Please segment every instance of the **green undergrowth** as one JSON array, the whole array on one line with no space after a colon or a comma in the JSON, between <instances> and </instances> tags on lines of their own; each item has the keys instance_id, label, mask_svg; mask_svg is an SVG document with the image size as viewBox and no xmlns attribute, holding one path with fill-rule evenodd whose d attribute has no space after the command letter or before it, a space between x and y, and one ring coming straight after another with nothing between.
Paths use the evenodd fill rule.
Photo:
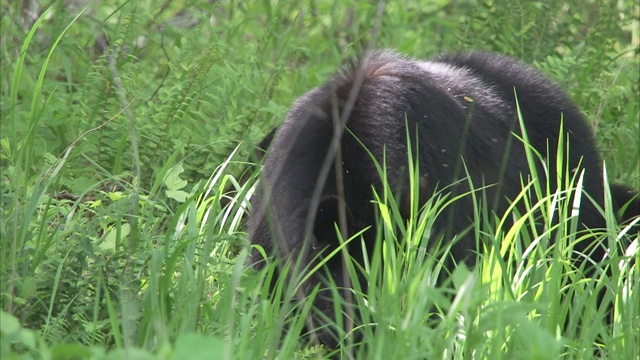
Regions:
<instances>
[{"instance_id":1,"label":"green undergrowth","mask_svg":"<svg viewBox=\"0 0 640 360\"><path fill-rule=\"evenodd\" d=\"M2 2L0 12L0 279L1 283L0 354L1 359L261 359L326 358L331 350L308 344L304 326L312 302L292 295L297 283L275 273L275 264L258 273L246 268L248 241L244 224L250 192L258 175L255 144L284 117L295 98L325 81L341 63L368 48L388 47L421 59L445 51L484 49L512 55L541 69L568 91L590 121L611 180L640 190L640 112L638 4L622 1L391 1L384 4L359 1L99 1ZM565 213L573 204L566 202L580 178L568 177L561 192L536 188L525 180L521 202L529 199L531 212L479 216L473 230L480 250L475 269L461 264L453 269L441 266L454 239L444 239L436 251L427 246L434 220L451 199L443 193L406 221L401 220L391 195L380 193L376 203L380 217L376 255L366 264L351 264L354 282L363 271L371 284L366 292L354 288L353 299L362 318L354 324L363 344L347 336L337 358L562 358L575 359L602 357L633 359L640 351L638 236L617 225L608 204L603 210L608 221L607 229L576 233L573 219L560 216L556 226L535 227L533 221ZM573 245L594 237L620 250L588 270L568 260ZM611 307L614 319L608 325L605 311ZM275 293L268 289L275 276Z\"/></svg>"}]
</instances>

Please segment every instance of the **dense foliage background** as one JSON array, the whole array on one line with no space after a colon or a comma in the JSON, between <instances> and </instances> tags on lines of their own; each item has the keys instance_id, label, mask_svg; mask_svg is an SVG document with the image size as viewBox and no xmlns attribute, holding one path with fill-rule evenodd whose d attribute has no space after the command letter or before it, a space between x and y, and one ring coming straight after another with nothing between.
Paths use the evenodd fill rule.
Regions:
<instances>
[{"instance_id":1,"label":"dense foliage background","mask_svg":"<svg viewBox=\"0 0 640 360\"><path fill-rule=\"evenodd\" d=\"M261 277L247 274L242 265L247 241L241 223L248 187L237 184L261 137L282 121L293 99L324 81L341 64L369 48L388 47L421 59L445 51L484 49L511 55L536 66L566 89L591 122L611 179L640 189L640 52L639 5L636 1L588 0L546 1L420 0L388 1L150 1L1 1L0 159L1 249L2 358L124 358L175 358L200 354L202 358L273 358L279 348L281 359L322 356L324 349L298 342L302 322L285 322L286 310L268 301ZM625 324L610 332L601 318L590 330L571 323L573 331L559 335L557 326L515 315L518 330L497 336L488 328L462 339L450 329L410 344L391 337L362 354L401 353L405 344L416 356L511 358L534 354L539 358L594 356L594 347L621 358L640 352L638 309ZM243 190L225 199L225 189L236 187ZM556 323L563 323L571 310L565 311ZM251 185L256 170L245 173ZM638 299L637 279L631 292Z\"/></svg>"}]
</instances>

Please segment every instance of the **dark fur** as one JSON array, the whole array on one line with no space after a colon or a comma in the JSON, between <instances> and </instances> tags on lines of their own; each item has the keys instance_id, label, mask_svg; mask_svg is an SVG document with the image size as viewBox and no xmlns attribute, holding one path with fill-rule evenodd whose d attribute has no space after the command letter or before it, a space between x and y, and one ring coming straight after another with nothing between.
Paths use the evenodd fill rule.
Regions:
<instances>
[{"instance_id":1,"label":"dark fur","mask_svg":"<svg viewBox=\"0 0 640 360\"><path fill-rule=\"evenodd\" d=\"M585 168L584 189L599 205L603 204L602 165L590 129L577 108L565 93L537 71L511 58L489 53L475 53L440 56L429 62L419 62L386 50L369 53L358 63L297 100L272 142L265 159L262 182L253 198L254 214L249 223L249 235L252 243L263 247L269 256L295 260L301 255L303 265L308 265L320 252L338 246L333 223L338 221L338 205L342 203L346 207L347 236L376 223L371 188L382 189L382 183L370 155L356 139L357 137L381 164L383 155L387 165L389 186L399 192L407 191L407 130L413 141L417 136L421 194L430 195L464 177L467 171L475 187L494 184L485 191L489 206L500 215L521 189L521 180L529 171L522 143L510 134L520 132L516 109L515 89L530 143L549 162L550 180L556 181L555 164L561 117L564 121L565 145L568 137L570 151L567 160L571 169ZM461 199L435 224L445 236L464 233L472 223L473 211L470 200ZM333 166L324 180L319 175L333 137L336 108L341 115L347 112L346 130L341 137L342 175L337 177ZM612 192L616 207L631 202L623 215L627 218L640 214L640 201L634 192L622 186L613 186ZM582 202L580 217L581 228L601 228L606 224L595 206L585 198ZM471 231L456 243L452 250L452 258L471 261L477 244ZM344 286L341 261L334 259L327 264L337 286ZM333 318L333 303L321 294L315 304L319 311ZM601 246L581 242L576 250L589 250L593 259L600 259L605 252ZM334 336L327 330L320 333L320 341L330 346L337 344ZM311 202L317 181L325 181L318 203ZM254 249L250 261L257 268L262 268L264 259ZM458 194L469 190L467 180L449 190ZM357 245L349 253L357 260L363 256ZM374 241L375 231L367 231L364 241ZM316 275L302 292L322 280ZM341 199L338 181L344 184L344 203ZM308 217L314 221L313 226L306 227ZM538 174L544 174L541 164ZM314 230L305 235L305 229Z\"/></svg>"}]
</instances>

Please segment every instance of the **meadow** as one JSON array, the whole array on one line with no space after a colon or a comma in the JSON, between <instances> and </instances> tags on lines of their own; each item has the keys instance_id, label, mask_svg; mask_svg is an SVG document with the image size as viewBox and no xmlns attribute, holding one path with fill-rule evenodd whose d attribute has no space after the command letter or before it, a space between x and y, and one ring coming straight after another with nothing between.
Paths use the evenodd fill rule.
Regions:
<instances>
[{"instance_id":1,"label":"meadow","mask_svg":"<svg viewBox=\"0 0 640 360\"><path fill-rule=\"evenodd\" d=\"M504 214L492 226L479 219L474 229L479 245L478 266L443 269L438 260L446 254L447 241L435 256L424 249L434 219L449 199L434 198L407 220L401 218L392 197L379 197L378 255L365 264L351 264L351 271L367 271L369 287L366 293L355 288L353 300L362 319L355 325L358 339L346 333L338 351L307 343L304 325L313 297L301 300L293 296L298 283L276 275L274 265L257 273L246 267L249 245L243 218L251 211L248 201L259 175L254 146L275 126L282 122L293 100L329 78L336 69L368 48L390 48L419 59L449 51L485 50L508 54L533 65L565 88L590 122L610 180L640 190L640 9L636 1L591 0L495 2L482 0L314 1L237 1L229 0L51 1L2 2L0 14L0 203L1 359L310 359L331 357L349 359L637 359L640 352L640 245L632 227L619 226L609 205L603 208L608 228L579 233L569 214L572 205L551 188L537 205L549 227L540 228L528 214L518 214L519 222L500 221L516 214ZM615 250L589 273L569 260L572 244L595 237ZM567 177L562 194L576 190L576 178Z\"/></svg>"}]
</instances>

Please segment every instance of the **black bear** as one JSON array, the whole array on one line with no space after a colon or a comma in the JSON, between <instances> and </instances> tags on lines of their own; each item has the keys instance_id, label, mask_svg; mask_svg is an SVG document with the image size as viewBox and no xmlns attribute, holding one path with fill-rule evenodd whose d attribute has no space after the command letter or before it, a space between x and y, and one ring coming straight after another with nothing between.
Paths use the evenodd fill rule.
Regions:
<instances>
[{"instance_id":1,"label":"black bear","mask_svg":"<svg viewBox=\"0 0 640 360\"><path fill-rule=\"evenodd\" d=\"M583 189L599 206L603 206L604 196L602 163L587 123L566 93L539 72L512 58L485 52L445 55L426 61L411 59L387 50L371 52L331 79L298 99L277 132L272 132L260 146L265 147L270 143L264 162L261 181L252 200L254 212L248 223L250 242L262 247L268 256L286 260L300 260L303 267L339 246L335 225L341 218L348 237L376 223L372 189L382 190L382 182L375 161L386 166L387 182L401 197L406 196L408 185L408 142L415 146L413 153L417 158L421 177L419 183L420 201L439 190L446 189L456 194L463 194L473 187L485 187L484 197L494 212L501 213L522 189L522 180L530 176L518 115L520 111L531 147L545 159L549 174L535 179L552 189L556 187L556 152L566 154L567 169L584 169ZM472 223L474 207L463 198L449 207L435 225L444 234L464 234ZM323 281L323 276L331 276L339 287L346 286L340 256L327 261L324 271L312 276L301 292ZM622 186L612 186L615 207L626 205L625 217L640 215L640 201L634 192ZM606 225L593 201L582 199L579 218L581 228L600 228ZM452 246L451 255L454 259L471 262L477 243L469 231ZM334 307L328 295L321 292L314 303L316 310L332 318ZM583 243L576 245L578 251L588 251L593 258L601 257L605 251L600 245ZM337 340L329 329L319 332L319 340L329 346L335 346ZM261 269L266 259L254 248L249 261L252 266ZM357 244L348 251L357 260L366 255ZM362 235L367 242L375 238L375 230L369 230ZM557 149L560 135L569 151ZM544 174L544 161L539 161L538 174Z\"/></svg>"}]
</instances>

